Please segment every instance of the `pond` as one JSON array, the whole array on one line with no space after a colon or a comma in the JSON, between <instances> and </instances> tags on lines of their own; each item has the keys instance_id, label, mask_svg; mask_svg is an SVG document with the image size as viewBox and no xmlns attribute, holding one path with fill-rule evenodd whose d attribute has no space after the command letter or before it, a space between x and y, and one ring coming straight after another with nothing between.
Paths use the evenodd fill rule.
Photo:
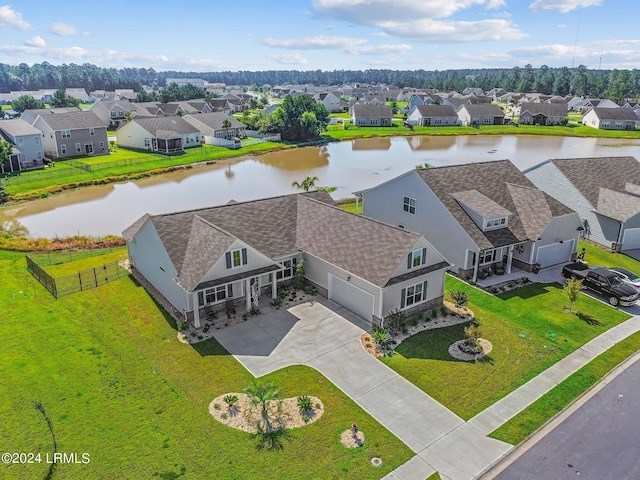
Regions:
<instances>
[{"instance_id":1,"label":"pond","mask_svg":"<svg viewBox=\"0 0 640 480\"><path fill-rule=\"evenodd\" d=\"M309 175L319 177L318 185L338 187L331 195L336 199L351 197L354 191L372 187L427 162L433 166L449 165L473 162L509 159L522 170L548 159L561 158L620 156L630 155L640 159L640 140L538 136L410 136L358 139L334 143L321 147L308 147L223 161L213 165L204 165L132 182L87 188L18 206L0 210L0 223L17 222L26 228L32 237L52 237L78 234L96 236L119 233L144 213L156 214L223 204L231 200L241 201L296 192L290 184Z\"/></svg>"}]
</instances>

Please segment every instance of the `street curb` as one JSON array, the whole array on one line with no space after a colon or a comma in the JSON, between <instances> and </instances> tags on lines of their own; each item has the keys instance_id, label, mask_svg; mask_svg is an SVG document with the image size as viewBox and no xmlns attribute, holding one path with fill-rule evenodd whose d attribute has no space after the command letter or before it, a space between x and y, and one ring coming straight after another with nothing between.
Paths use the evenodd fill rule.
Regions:
<instances>
[{"instance_id":1,"label":"street curb","mask_svg":"<svg viewBox=\"0 0 640 480\"><path fill-rule=\"evenodd\" d=\"M533 447L548 434L606 386L610 382L625 371L630 366L640 360L640 350L631 355L607 373L600 381L585 392L533 433L530 437L511 449L508 453L489 466L473 479L475 480L492 480Z\"/></svg>"}]
</instances>

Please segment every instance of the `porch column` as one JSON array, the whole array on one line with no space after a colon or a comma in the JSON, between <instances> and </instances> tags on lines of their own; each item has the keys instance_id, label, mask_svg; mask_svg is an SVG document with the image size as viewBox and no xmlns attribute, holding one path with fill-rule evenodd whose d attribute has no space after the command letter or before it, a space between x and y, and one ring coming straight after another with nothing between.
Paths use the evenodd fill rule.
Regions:
<instances>
[{"instance_id":1,"label":"porch column","mask_svg":"<svg viewBox=\"0 0 640 480\"><path fill-rule=\"evenodd\" d=\"M360 196L356 195L356 204L355 211L356 215L358 213L359 205L359 197Z\"/></svg>"},{"instance_id":2,"label":"porch column","mask_svg":"<svg viewBox=\"0 0 640 480\"><path fill-rule=\"evenodd\" d=\"M277 285L277 278L276 272L272 272L272 299L274 299L274 300L278 298Z\"/></svg>"},{"instance_id":3,"label":"porch column","mask_svg":"<svg viewBox=\"0 0 640 480\"><path fill-rule=\"evenodd\" d=\"M481 252L477 252L475 256L475 261L473 275L473 281L474 283L477 282L477 277L479 265L479 253Z\"/></svg>"},{"instance_id":4,"label":"porch column","mask_svg":"<svg viewBox=\"0 0 640 480\"><path fill-rule=\"evenodd\" d=\"M245 281L245 294L246 306L246 310L248 313L251 309L251 293L250 280L248 277Z\"/></svg>"},{"instance_id":5,"label":"porch column","mask_svg":"<svg viewBox=\"0 0 640 480\"><path fill-rule=\"evenodd\" d=\"M506 270L507 275L508 274L511 273L512 262L513 256L513 252L514 248L512 244L511 246L508 247L507 265Z\"/></svg>"},{"instance_id":6,"label":"porch column","mask_svg":"<svg viewBox=\"0 0 640 480\"><path fill-rule=\"evenodd\" d=\"M192 300L194 308L193 310L194 312L194 325L196 328L200 328L201 324L199 314L199 308L198 297L197 292L193 292L192 296Z\"/></svg>"},{"instance_id":7,"label":"porch column","mask_svg":"<svg viewBox=\"0 0 640 480\"><path fill-rule=\"evenodd\" d=\"M534 261L534 254L536 247L536 242L531 242L531 248L529 262L530 265L533 265Z\"/></svg>"}]
</instances>

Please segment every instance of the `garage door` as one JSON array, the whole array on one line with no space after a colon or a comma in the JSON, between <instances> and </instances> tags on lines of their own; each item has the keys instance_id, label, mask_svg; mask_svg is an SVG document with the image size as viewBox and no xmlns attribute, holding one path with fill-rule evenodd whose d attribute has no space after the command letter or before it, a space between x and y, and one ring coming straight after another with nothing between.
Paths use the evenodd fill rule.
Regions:
<instances>
[{"instance_id":1,"label":"garage door","mask_svg":"<svg viewBox=\"0 0 640 480\"><path fill-rule=\"evenodd\" d=\"M374 296L360 288L330 273L329 272L328 285L328 295L329 299L341 305L367 320L371 320L373 314L374 300Z\"/></svg>"},{"instance_id":2,"label":"garage door","mask_svg":"<svg viewBox=\"0 0 640 480\"><path fill-rule=\"evenodd\" d=\"M640 228L635 228L633 229L628 229L624 230L623 237L622 246L622 250L636 249L640 248Z\"/></svg>"},{"instance_id":3,"label":"garage door","mask_svg":"<svg viewBox=\"0 0 640 480\"><path fill-rule=\"evenodd\" d=\"M543 268L549 266L571 261L571 253L575 251L574 246L574 240L570 240L562 243L556 243L541 247L538 250L537 257L537 261L541 266Z\"/></svg>"}]
</instances>

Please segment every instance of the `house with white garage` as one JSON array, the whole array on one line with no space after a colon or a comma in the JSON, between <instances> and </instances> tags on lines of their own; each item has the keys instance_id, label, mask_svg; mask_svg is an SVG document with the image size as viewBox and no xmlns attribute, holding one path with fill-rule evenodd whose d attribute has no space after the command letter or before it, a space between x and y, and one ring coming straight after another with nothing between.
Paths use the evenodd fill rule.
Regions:
<instances>
[{"instance_id":1,"label":"house with white garage","mask_svg":"<svg viewBox=\"0 0 640 480\"><path fill-rule=\"evenodd\" d=\"M614 251L622 251L640 248L640 165L634 157L606 157L602 158L582 158L549 160L523 171L527 178L543 191L579 214L583 223L583 236Z\"/></svg>"},{"instance_id":2,"label":"house with white garage","mask_svg":"<svg viewBox=\"0 0 640 480\"><path fill-rule=\"evenodd\" d=\"M297 266L303 261L305 279L315 286L321 294L377 325L391 311L411 312L431 308L442 303L445 273L449 263L422 235L338 209L327 192L316 191L174 213L159 215L146 214L124 231L133 273L157 300L178 320L189 321L199 328L211 308L224 307L230 303L248 312L262 298L276 298L281 284L292 279Z\"/></svg>"},{"instance_id":3,"label":"house with white garage","mask_svg":"<svg viewBox=\"0 0 640 480\"><path fill-rule=\"evenodd\" d=\"M510 273L515 268L528 271L570 261L576 253L581 224L579 216L571 209L540 190L509 160L502 160L413 170L372 188L355 193L358 200L363 202L363 215L420 233L452 264L451 269L460 276L475 281L493 273Z\"/></svg>"},{"instance_id":4,"label":"house with white garage","mask_svg":"<svg viewBox=\"0 0 640 480\"><path fill-rule=\"evenodd\" d=\"M638 117L633 109L623 108L611 108L595 107L585 113L582 119L582 124L588 126L600 129L613 130L635 130L638 123Z\"/></svg>"}]
</instances>

